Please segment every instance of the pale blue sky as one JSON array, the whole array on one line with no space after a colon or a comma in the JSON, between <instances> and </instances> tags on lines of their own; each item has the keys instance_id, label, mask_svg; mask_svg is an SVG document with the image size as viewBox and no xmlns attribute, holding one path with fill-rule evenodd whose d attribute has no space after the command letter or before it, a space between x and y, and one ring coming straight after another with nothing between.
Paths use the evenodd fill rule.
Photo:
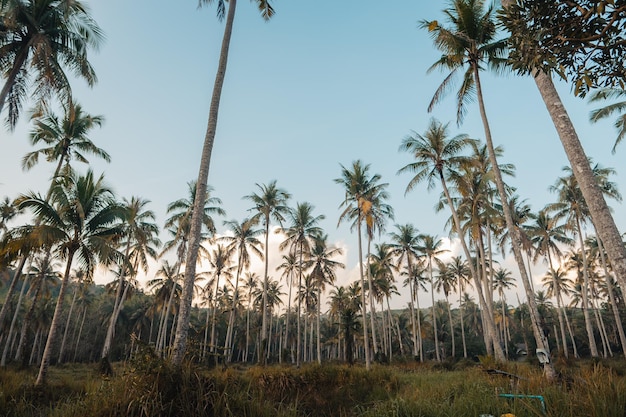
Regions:
<instances>
[{"instance_id":1,"label":"pale blue sky","mask_svg":"<svg viewBox=\"0 0 626 417\"><path fill-rule=\"evenodd\" d=\"M289 1L273 1L277 14L266 24L251 2L239 1L209 180L215 196L221 198L228 219L243 220L250 205L241 197L256 191L255 184L277 179L279 185L293 194L292 204L309 200L326 219L322 225L334 241L341 241L349 248L348 269L356 266L356 238L346 226L336 227L343 190L332 181L340 175L340 164L348 165L360 158L388 183L397 223L414 223L421 232L444 236L447 212L436 216L433 209L440 190L427 193L425 185L404 197L409 175L396 176L397 170L411 161L410 155L397 152L401 139L412 130L422 133L433 116L444 122L451 121L452 133L466 133L479 139L484 135L476 104L470 105L464 125L456 128L454 94L449 95L430 115L425 109L445 74L425 72L439 56L426 31L417 28L421 19L440 19L447 2L347 0ZM106 171L106 178L120 197L140 196L151 200L160 225L165 218L165 205L186 195L188 181L196 178L207 119L208 107L224 25L216 19L214 6L198 10L196 1L134 0L85 1L107 37L99 52L90 54L100 82L90 90L79 80L74 82L75 96L88 113L105 115L106 123L90 137L113 156L111 164L94 163L95 172ZM518 174L509 181L536 211L555 198L547 191L566 163L564 152L532 80L511 75L496 78L485 73L483 88L495 143L506 148L501 162L514 163ZM53 167L45 162L31 172L22 172L19 161L29 150L25 117L13 135L1 130L2 150L0 154L0 196L14 197L25 190L44 191ZM615 133L609 121L592 126L587 121L591 106L571 95L568 87L560 84L560 90L589 155L605 166L622 169L624 149L611 156ZM625 209L611 201L619 228L625 230ZM625 189L622 175L614 178Z\"/></svg>"}]
</instances>

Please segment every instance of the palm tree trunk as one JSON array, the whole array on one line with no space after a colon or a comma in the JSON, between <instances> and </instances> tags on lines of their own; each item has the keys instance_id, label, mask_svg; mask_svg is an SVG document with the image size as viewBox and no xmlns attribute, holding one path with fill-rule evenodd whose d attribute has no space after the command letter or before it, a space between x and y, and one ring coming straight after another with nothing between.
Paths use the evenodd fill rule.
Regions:
<instances>
[{"instance_id":1,"label":"palm tree trunk","mask_svg":"<svg viewBox=\"0 0 626 417\"><path fill-rule=\"evenodd\" d=\"M560 287L555 276L556 272L554 268L549 249L547 251L547 255L549 263L553 276L553 285L557 302L557 312L561 334L564 355L567 359L569 355L565 330L564 321L563 316L565 315L561 301Z\"/></svg>"},{"instance_id":2,"label":"palm tree trunk","mask_svg":"<svg viewBox=\"0 0 626 417\"><path fill-rule=\"evenodd\" d=\"M450 330L452 353L453 360L456 356L455 338L454 333L453 323L451 309L451 305L448 298L447 292L445 296L448 309L448 316L449 320Z\"/></svg>"},{"instance_id":3,"label":"palm tree trunk","mask_svg":"<svg viewBox=\"0 0 626 417\"><path fill-rule=\"evenodd\" d=\"M435 357L437 362L441 362L440 351L439 347L438 334L436 315L435 304L434 291L435 293L434 285L432 267L432 260L430 257L428 260L429 275L431 287L431 298L432 306L431 304L432 318L433 328L435 351Z\"/></svg>"},{"instance_id":4,"label":"palm tree trunk","mask_svg":"<svg viewBox=\"0 0 626 417\"><path fill-rule=\"evenodd\" d=\"M536 341L537 349L542 349L547 353L547 341L539 326L539 314L521 252L521 240L518 235L511 216L508 200L495 152L490 129L486 114L480 81L478 64L474 64L473 67L478 102L482 121L485 132L485 136L496 184L504 213L507 227L511 240L514 257L518 266L527 297L533 330L534 336ZM556 376L556 372L552 363L549 360L544 363L544 372L548 380L553 380Z\"/></svg>"},{"instance_id":5,"label":"palm tree trunk","mask_svg":"<svg viewBox=\"0 0 626 417\"><path fill-rule=\"evenodd\" d=\"M27 277L23 280L22 284L15 309L15 310L10 326L2 356L0 363L1 368L6 366L6 360L11 343L11 342L14 337L13 335L20 309L21 305L28 279Z\"/></svg>"},{"instance_id":6,"label":"palm tree trunk","mask_svg":"<svg viewBox=\"0 0 626 417\"><path fill-rule=\"evenodd\" d=\"M268 340L267 335L267 300L268 278L268 271L269 239L269 225L270 219L268 214L265 219L266 226L265 235L265 252L264 275L262 294L262 318L261 341L261 350L259 356L259 362L266 365L266 354Z\"/></svg>"},{"instance_id":7,"label":"palm tree trunk","mask_svg":"<svg viewBox=\"0 0 626 417\"><path fill-rule=\"evenodd\" d=\"M23 255L16 269L12 280L7 291L4 304L0 310L0 323L4 322L5 317L8 313L8 309L16 287L17 283L21 277L24 266L28 257L29 256Z\"/></svg>"},{"instance_id":8,"label":"palm tree trunk","mask_svg":"<svg viewBox=\"0 0 626 417\"><path fill-rule=\"evenodd\" d=\"M559 136L575 177L579 185L584 198L586 202L599 237L604 243L610 263L613 267L616 275L616 279L622 288L626 288L626 249L623 244L620 233L611 214L610 210L598 185L586 155L570 118L549 75L540 71L535 75L534 79Z\"/></svg>"},{"instance_id":9,"label":"palm tree trunk","mask_svg":"<svg viewBox=\"0 0 626 417\"><path fill-rule=\"evenodd\" d=\"M367 262L366 267L368 283L368 287L370 310L370 319L372 338L372 343L374 355L378 354L378 346L376 334L375 321L376 317L375 316L374 299L373 295L372 280L370 268L371 239L368 232L367 249Z\"/></svg>"},{"instance_id":10,"label":"palm tree trunk","mask_svg":"<svg viewBox=\"0 0 626 417\"><path fill-rule=\"evenodd\" d=\"M595 339L593 327L589 312L589 283L588 266L580 222L578 215L577 213L575 217L583 265L583 278L582 291L583 313L585 322L585 326L588 338L591 356L595 358L599 356Z\"/></svg>"},{"instance_id":11,"label":"palm tree trunk","mask_svg":"<svg viewBox=\"0 0 626 417\"><path fill-rule=\"evenodd\" d=\"M215 293L213 301L212 326L211 327L210 352L216 353L216 348L217 344L215 338L216 334L215 333L217 317L218 298L219 284L220 274L217 274L216 279L215 285L216 285L215 289Z\"/></svg>"},{"instance_id":12,"label":"palm tree trunk","mask_svg":"<svg viewBox=\"0 0 626 417\"><path fill-rule=\"evenodd\" d=\"M76 250L70 249L67 255L67 261L65 273L59 290L58 297L49 331L40 366L38 375L34 386L40 386L45 383L50 360L52 355L54 345L57 331L60 323L62 310L64 302L65 294L69 280L72 261Z\"/></svg>"},{"instance_id":13,"label":"palm tree trunk","mask_svg":"<svg viewBox=\"0 0 626 417\"><path fill-rule=\"evenodd\" d=\"M76 340L76 344L75 348L73 361L76 362L77 355L78 351L78 347L80 346L80 342L83 329L87 313L87 306L85 306L84 309L83 316L81 322Z\"/></svg>"},{"instance_id":14,"label":"palm tree trunk","mask_svg":"<svg viewBox=\"0 0 626 417\"><path fill-rule=\"evenodd\" d=\"M232 358L232 345L234 326L235 318L235 314L237 306L238 300L238 287L241 273L242 269L242 265L241 252L238 257L238 264L235 284L234 288L233 299L230 312L229 319L224 348L224 352L225 358L226 363L230 363Z\"/></svg>"},{"instance_id":15,"label":"palm tree trunk","mask_svg":"<svg viewBox=\"0 0 626 417\"><path fill-rule=\"evenodd\" d=\"M286 314L285 325L285 330L284 343L286 347L289 347L289 322L291 310L292 291L292 287L293 279L292 273L290 271L288 281L289 279L288 285L289 289L288 294L288 305ZM282 363L282 352L281 350L279 357L280 358L279 362Z\"/></svg>"},{"instance_id":16,"label":"palm tree trunk","mask_svg":"<svg viewBox=\"0 0 626 417\"><path fill-rule=\"evenodd\" d=\"M620 316L618 307L615 298L613 291L612 277L609 273L604 253L604 249L600 238L597 238L601 262L605 275L605 280L610 303L612 308L613 315L615 323L618 333L623 353L626 357L626 337ZM597 230L596 233L597 236Z\"/></svg>"},{"instance_id":17,"label":"palm tree trunk","mask_svg":"<svg viewBox=\"0 0 626 417\"><path fill-rule=\"evenodd\" d=\"M70 326L73 311L78 291L78 287L76 287L72 298L72 302L71 302L65 329L60 348L58 362L63 364L63 356L67 338L68 333ZM80 281L79 284L80 286Z\"/></svg>"},{"instance_id":18,"label":"palm tree trunk","mask_svg":"<svg viewBox=\"0 0 626 417\"><path fill-rule=\"evenodd\" d=\"M463 353L465 359L467 359L467 350L465 333L464 326L464 315L462 303L462 293L463 287L459 282L459 313L460 317L461 333L462 337Z\"/></svg>"},{"instance_id":19,"label":"palm tree trunk","mask_svg":"<svg viewBox=\"0 0 626 417\"><path fill-rule=\"evenodd\" d=\"M361 291L362 312L363 316L362 318L364 341L363 339L364 347L364 351L366 366L366 370L370 370L371 366L371 362L369 348L369 342L367 324L367 308L365 296L365 291L363 267L362 247L361 224L361 212L359 208L357 223L358 243L360 277Z\"/></svg>"},{"instance_id":20,"label":"palm tree trunk","mask_svg":"<svg viewBox=\"0 0 626 417\"><path fill-rule=\"evenodd\" d=\"M236 0L229 0L228 8L217 73L215 79L208 120L197 183L193 212L202 213L206 195L211 156L216 132L221 93L225 77L230 43L236 7ZM180 305L180 310L176 335L173 348L172 361L173 365L177 367L181 365L186 349L191 310L198 253L201 241L202 215L192 216L191 222L190 237L183 288Z\"/></svg>"},{"instance_id":21,"label":"palm tree trunk","mask_svg":"<svg viewBox=\"0 0 626 417\"><path fill-rule=\"evenodd\" d=\"M317 351L317 360L319 365L321 365L321 340L320 327L321 305L321 290L319 287L318 290L317 313L317 347L316 345Z\"/></svg>"},{"instance_id":22,"label":"palm tree trunk","mask_svg":"<svg viewBox=\"0 0 626 417\"><path fill-rule=\"evenodd\" d=\"M483 311L487 311L487 303L483 293L481 280L478 274L475 266L472 261L472 257L464 237L461 227L461 223L451 197L442 171L439 169L439 175L447 202L452 214L455 229L461 243L470 271L477 293L480 307ZM494 340L496 332L495 323L492 316L487 315L483 315L483 330L488 336L489 340ZM499 345L494 344L494 355L496 360L501 361L505 360L504 353ZM485 347L488 348L487 342Z\"/></svg>"},{"instance_id":23,"label":"palm tree trunk","mask_svg":"<svg viewBox=\"0 0 626 417\"><path fill-rule=\"evenodd\" d=\"M300 367L301 360L302 356L301 339L301 311L302 297L298 296L297 319L297 328L296 351L296 366ZM302 288L303 260L303 248L302 243L300 243L299 258L299 280L297 294L299 294Z\"/></svg>"}]
</instances>

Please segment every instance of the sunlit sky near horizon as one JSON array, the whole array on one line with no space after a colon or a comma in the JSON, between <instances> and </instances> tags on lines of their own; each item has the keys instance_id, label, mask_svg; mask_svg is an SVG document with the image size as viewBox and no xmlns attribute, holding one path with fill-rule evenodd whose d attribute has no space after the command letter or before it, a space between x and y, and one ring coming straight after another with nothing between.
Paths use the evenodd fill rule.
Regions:
<instances>
[{"instance_id":1,"label":"sunlit sky near horizon","mask_svg":"<svg viewBox=\"0 0 626 417\"><path fill-rule=\"evenodd\" d=\"M291 205L307 200L315 206L315 213L327 217L321 224L331 240L346 249L346 272L341 272L340 285L356 278L356 238L347 225L337 226L344 191L332 180L340 176L340 164L347 166L360 158L388 184L396 219L386 227L391 232L394 223L412 223L423 233L446 237L448 212L434 213L440 190L427 191L425 184L405 196L409 175L396 175L396 171L411 161L410 155L398 151L401 140L412 131L423 133L432 117L450 124L451 134L466 133L481 140L484 134L476 103L470 105L463 125L456 127L455 89L430 115L426 106L446 74L426 71L439 57L426 30L417 28L420 20L444 19L441 12L449 2L404 0L385 2L366 0L321 0L313 2L280 0L273 2L277 15L269 22L264 22L251 2L239 1L209 178L215 196L221 199L228 216L217 220L219 232L225 233L222 220L242 220L250 215L250 202L241 198L256 191L255 184L274 180L293 195ZM98 52L89 55L100 82L91 90L80 79L73 82L75 98L88 113L105 116L104 127L94 130L90 138L113 156L110 165L91 158L95 173L103 172L119 197L140 196L150 200L160 226L164 221L166 204L187 195L187 182L196 178L223 29L212 6L197 9L197 1L133 0L85 1L107 38ZM556 197L547 190L556 180L567 161L554 128L532 79L513 75L497 76L483 73L483 89L495 143L504 147L502 162L516 165L516 177L507 180L536 212ZM54 167L44 162L29 172L21 171L21 158L30 150L26 112L14 133L0 127L0 197L12 197L29 190L44 192ZM572 95L567 84L557 84L589 156L603 165L619 170L613 179L624 192L623 164L625 148L619 146L615 155L610 154L616 134L610 120L591 126L587 113L595 107ZM611 202L619 229L626 230L625 211L621 203ZM396 306L405 305L409 295L397 299ZM502 263L518 275L511 260Z\"/></svg>"}]
</instances>

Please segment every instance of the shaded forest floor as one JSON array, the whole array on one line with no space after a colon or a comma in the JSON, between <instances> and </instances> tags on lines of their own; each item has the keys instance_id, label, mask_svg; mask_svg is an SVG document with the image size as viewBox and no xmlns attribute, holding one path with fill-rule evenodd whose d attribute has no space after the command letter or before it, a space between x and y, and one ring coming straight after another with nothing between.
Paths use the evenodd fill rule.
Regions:
<instances>
[{"instance_id":1,"label":"shaded forest floor","mask_svg":"<svg viewBox=\"0 0 626 417\"><path fill-rule=\"evenodd\" d=\"M482 358L479 363L466 361L442 364L407 362L388 365L374 365L369 372L361 365L348 366L343 364L307 365L297 368L285 365L217 368L211 369L197 365L185 366L181 371L174 371L162 360L147 355L126 363L114 364L115 374L109 378L97 374L97 365L68 365L51 367L47 384L43 387L34 388L36 369L7 368L0 370L0 416L78 416L82 417L127 416L261 416L276 417L299 416L430 416L500 416L509 412L517 417L530 416L582 416L605 417L626 415L626 364L625 360L562 362L555 364L560 374L559 381L547 383L537 363L517 363L496 364L489 358Z\"/></svg>"}]
</instances>

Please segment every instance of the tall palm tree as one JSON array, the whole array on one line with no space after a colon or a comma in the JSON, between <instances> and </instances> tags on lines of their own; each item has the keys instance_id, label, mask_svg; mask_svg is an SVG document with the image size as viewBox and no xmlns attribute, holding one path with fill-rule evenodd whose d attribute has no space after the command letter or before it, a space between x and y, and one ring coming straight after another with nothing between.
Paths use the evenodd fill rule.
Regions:
<instances>
[{"instance_id":1,"label":"tall palm tree","mask_svg":"<svg viewBox=\"0 0 626 417\"><path fill-rule=\"evenodd\" d=\"M453 270L448 269L448 264L441 263L439 266L439 272L436 278L435 285L436 291L443 291L445 297L448 315L448 320L450 328L451 343L452 353L451 351L452 358L456 358L456 346L454 330L454 324L452 316L451 305L449 298L450 293L455 290L456 282L457 278Z\"/></svg>"},{"instance_id":2,"label":"tall palm tree","mask_svg":"<svg viewBox=\"0 0 626 417\"><path fill-rule=\"evenodd\" d=\"M286 346L289 346L289 335L290 331L289 324L291 311L292 291L295 273L299 270L300 267L298 262L298 258L295 250L290 250L287 255L282 255L283 262L276 267L277 271L282 269L282 277L284 277L287 282L289 288L288 293L288 300L287 309L285 317L285 329L284 342ZM279 362L282 362L282 353L279 357ZM291 349L292 353L293 349Z\"/></svg>"},{"instance_id":3,"label":"tall palm tree","mask_svg":"<svg viewBox=\"0 0 626 417\"><path fill-rule=\"evenodd\" d=\"M623 244L621 234L615 223L608 205L604 197L601 187L597 182L587 156L583 148L573 124L554 85L550 74L541 69L533 68L525 68L531 73L557 131L575 177L579 184L582 193L588 205L591 216L599 237L605 245L609 260L614 269L617 280L622 288L626 288L626 249ZM523 30L517 30L511 38L511 45L514 49L519 46L517 41L528 42L537 42L537 39L527 39ZM511 12L519 5L512 0L503 0L502 5L505 10L504 22L511 20Z\"/></svg>"},{"instance_id":4,"label":"tall palm tree","mask_svg":"<svg viewBox=\"0 0 626 417\"><path fill-rule=\"evenodd\" d=\"M232 278L234 266L231 261L231 255L224 245L218 244L212 252L208 260L211 267L214 278L215 293L213 299L211 332L210 345L210 352L215 353L217 345L216 338L217 307L218 297L218 293L220 286L220 279L223 275L228 281Z\"/></svg>"},{"instance_id":5,"label":"tall palm tree","mask_svg":"<svg viewBox=\"0 0 626 417\"><path fill-rule=\"evenodd\" d=\"M411 224L402 225L396 224L396 231L390 233L390 238L392 243L389 244L393 253L397 258L396 268L400 271L403 261L406 261L405 266L407 273L413 268L413 260L417 261L419 254L419 247L421 236L416 228ZM409 279L410 300L409 307L411 317L413 344L413 355L415 358L418 354L418 331L416 328L414 306L413 301L415 292L413 288L413 280Z\"/></svg>"},{"instance_id":6,"label":"tall palm tree","mask_svg":"<svg viewBox=\"0 0 626 417\"><path fill-rule=\"evenodd\" d=\"M140 267L146 274L148 269L148 258L153 259L157 257L156 247L161 246L158 238L159 228L154 222L156 217L153 211L146 208L151 201L138 197L133 197L129 200L124 198L122 204L123 217L121 227L123 235L121 243L124 253L118 269L119 282L112 315L108 327L106 336L101 355L102 362L108 361L108 357L115 331L115 327L130 285L124 285L125 277L135 278Z\"/></svg>"},{"instance_id":7,"label":"tall palm tree","mask_svg":"<svg viewBox=\"0 0 626 417\"><path fill-rule=\"evenodd\" d=\"M508 324L508 310L505 291L510 289L516 286L515 281L510 270L499 268L494 271L494 280L493 282L494 288L498 293L501 305L502 325L502 339L505 348L505 352L508 358Z\"/></svg>"},{"instance_id":8,"label":"tall palm tree","mask_svg":"<svg viewBox=\"0 0 626 417\"><path fill-rule=\"evenodd\" d=\"M321 364L321 337L320 328L321 306L321 297L326 285L333 285L336 279L336 274L335 270L339 268L345 268L344 264L332 258L334 258L343 254L342 248L332 247L327 244L328 235L317 235L314 239L305 267L311 269L310 275L314 282L317 293L317 312L316 316L317 334L317 359L319 364Z\"/></svg>"},{"instance_id":9,"label":"tall palm tree","mask_svg":"<svg viewBox=\"0 0 626 417\"><path fill-rule=\"evenodd\" d=\"M201 154L199 171L197 181L197 197L195 211L200 213L206 191L212 151L215 137L221 94L225 78L230 45L237 0L199 0L199 5L217 3L217 13L218 19L223 20L226 16L226 21L216 76L211 101L203 148ZM186 349L189 324L191 316L191 307L193 296L193 285L195 277L195 269L199 248L202 240L201 235L202 224L200 219L196 217L191 223L189 249L187 257L182 299L172 359L174 366L180 366ZM274 10L271 5L271 0L254 0L263 18L267 21L274 15ZM228 3L228 12L226 15L226 3Z\"/></svg>"},{"instance_id":10,"label":"tall palm tree","mask_svg":"<svg viewBox=\"0 0 626 417\"><path fill-rule=\"evenodd\" d=\"M268 275L269 253L269 237L270 223L272 219L276 221L280 224L285 220L284 216L289 210L287 204L290 194L284 190L277 187L276 179L267 184L256 185L260 192L245 196L244 198L250 200L254 205L253 210L257 211L253 219L261 221L265 228L265 262L262 291L263 295L261 342L261 351L259 355L259 361L264 363L265 354L267 345L267 295Z\"/></svg>"},{"instance_id":11,"label":"tall palm tree","mask_svg":"<svg viewBox=\"0 0 626 417\"><path fill-rule=\"evenodd\" d=\"M226 250L232 254L236 254L237 264L237 270L235 278L233 300L231 306L224 350L227 363L231 360L233 348L232 344L236 310L239 302L239 283L241 275L244 270L249 268L251 261L251 253L256 255L261 259L263 259L262 243L257 238L264 230L255 228L256 222L249 219L245 219L240 223L233 220L223 222L233 232L232 236L226 235L219 238L219 241L226 243Z\"/></svg>"},{"instance_id":12,"label":"tall palm tree","mask_svg":"<svg viewBox=\"0 0 626 417\"><path fill-rule=\"evenodd\" d=\"M50 202L39 196L32 194L24 196L20 199L20 208L31 208L41 221L41 225L35 228L35 233L44 241L54 241L60 256L66 260L66 266L38 376L35 385L42 385L45 381L55 341L55 337L60 323L65 294L70 275L72 263L74 259L91 274L99 262L110 261L116 253L114 247L122 233L118 225L122 212L113 199L113 193L105 184L102 176L96 179L89 170L85 176L72 175L63 182L53 187Z\"/></svg>"},{"instance_id":13,"label":"tall palm tree","mask_svg":"<svg viewBox=\"0 0 626 417\"><path fill-rule=\"evenodd\" d=\"M244 287L247 291L247 297L248 305L246 311L246 340L244 358L244 362L248 363L249 359L249 352L250 330L250 315L252 308L253 294L257 293L259 277L256 273L252 272L246 272L244 280ZM261 291L261 298L267 301L267 293L263 294L263 288ZM259 356L261 356L262 352L258 352ZM259 361L263 360L259 358Z\"/></svg>"},{"instance_id":14,"label":"tall palm tree","mask_svg":"<svg viewBox=\"0 0 626 417\"><path fill-rule=\"evenodd\" d=\"M539 315L521 251L521 242L513 223L509 207L507 195L498 163L484 104L480 75L480 71L485 64L497 71L502 70L507 62L506 55L507 45L505 40L496 40L497 31L492 6L484 11L485 0L454 0L450 9L444 10L452 29L443 28L437 21L423 21L421 26L431 31L436 47L442 52L442 56L429 70L440 68L450 70L449 74L437 90L431 102L430 109L439 101L456 73L465 69L462 85L457 95L457 121L462 121L466 102L475 97L478 102L486 140L495 181L513 248L514 255L528 299L537 347L547 352L547 341L539 326ZM556 375L553 365L549 361L544 364L544 370L548 379L553 379ZM498 346L494 343L497 352Z\"/></svg>"},{"instance_id":15,"label":"tall palm tree","mask_svg":"<svg viewBox=\"0 0 626 417\"><path fill-rule=\"evenodd\" d=\"M448 131L448 125L443 125L439 121L432 119L424 135L414 134L405 138L402 143L400 149L409 152L414 155L415 161L398 170L398 174L407 172L415 174L407 186L405 194L411 191L422 181L426 181L428 190L434 188L436 179L440 181L447 203L452 215L454 228L459 238L466 259L473 259L464 237L465 235L461 228L461 221L447 185L447 177L458 177L456 171L462 166L467 166L470 162L469 158L460 154L466 147L471 145L473 141L466 135L462 134L449 138ZM469 263L469 269L476 286L481 307L483 311L487 311L487 304L480 283L480 278L473 264ZM487 317L484 328L491 340L495 337L495 323ZM499 359L504 359L504 354L495 347Z\"/></svg>"},{"instance_id":16,"label":"tall palm tree","mask_svg":"<svg viewBox=\"0 0 626 417\"><path fill-rule=\"evenodd\" d=\"M98 115L94 116L85 112L80 104L71 98L63 105L64 113L63 120L52 112L48 111L33 118L34 127L30 135L30 141L33 146L44 145L44 147L28 153L22 158L22 167L26 170L33 168L39 161L39 157L44 157L47 162L57 163L52 178L56 178L63 172L69 173L71 169L70 162L74 160L84 163L88 163L87 154L94 155L110 163L110 155L104 150L95 145L88 136L91 130L102 125L104 121L103 116Z\"/></svg>"},{"instance_id":17,"label":"tall palm tree","mask_svg":"<svg viewBox=\"0 0 626 417\"><path fill-rule=\"evenodd\" d=\"M525 229L535 247L535 261L539 256L543 256L548 262L549 268L548 276L556 281L559 277L558 270L553 263L552 252L559 260L563 257L559 245L572 245L572 239L567 235L568 229L568 224L559 224L560 216L551 216L548 208L544 208L535 215L530 215L534 222L526 227ZM563 288L555 281L549 294L554 296L557 301L557 311L563 346L564 357L568 357L569 353L568 351L564 320L568 320L563 305L560 290ZM574 346L574 351L576 355L575 343L572 335L571 339Z\"/></svg>"},{"instance_id":18,"label":"tall palm tree","mask_svg":"<svg viewBox=\"0 0 626 417\"><path fill-rule=\"evenodd\" d=\"M314 206L307 202L297 204L296 208L290 211L288 215L288 226L279 230L286 235L286 239L278 246L282 250L289 249L289 252L297 253L298 259L298 293L302 287L305 254L310 253L313 239L322 234L322 230L317 224L326 217L323 215L313 216ZM301 323L300 316L302 308L301 298L298 298L297 329L296 356L296 365L299 366L301 362Z\"/></svg>"},{"instance_id":19,"label":"tall palm tree","mask_svg":"<svg viewBox=\"0 0 626 417\"><path fill-rule=\"evenodd\" d=\"M351 230L356 228L358 239L358 249L361 287L365 289L362 244L362 225L363 221L372 222L371 211L378 195L384 192L387 184L379 182L382 177L378 174L369 175L370 165L358 160L353 162L351 167L347 168L341 165L341 177L334 180L335 182L343 187L345 192L345 198L339 207L344 209L339 218L338 225L344 221L352 221ZM367 309L365 301L365 291L362 291L361 296L363 297L362 304L363 311L362 313L365 353L366 365L366 369L370 370L371 362L369 348L368 327L366 322L367 318Z\"/></svg>"},{"instance_id":20,"label":"tall palm tree","mask_svg":"<svg viewBox=\"0 0 626 417\"><path fill-rule=\"evenodd\" d=\"M436 315L435 312L435 298L434 300L435 284L433 270L433 263L437 263L437 266L441 265L440 256L449 251L441 248L442 244L442 240L435 236L424 234L421 237L421 243L419 250L425 259L428 272L431 289L431 296L432 306L431 306L435 348L435 357L437 361L441 361L441 356L439 346Z\"/></svg>"},{"instance_id":21,"label":"tall palm tree","mask_svg":"<svg viewBox=\"0 0 626 417\"><path fill-rule=\"evenodd\" d=\"M466 286L469 282L470 274L470 269L467 261L463 260L458 256L451 259L446 265L446 269L451 276L453 276L455 281L453 285L458 289L459 299L459 316L462 340L464 358L467 358L467 347L465 335L464 315L462 299L462 296L465 291Z\"/></svg>"},{"instance_id":22,"label":"tall palm tree","mask_svg":"<svg viewBox=\"0 0 626 417\"><path fill-rule=\"evenodd\" d=\"M0 113L8 105L8 121L11 128L17 123L22 106L32 88L35 99L46 99L52 94L58 95L62 102L68 101L71 96L70 83L66 71L71 71L74 75L84 79L92 87L98 79L88 59L89 48L97 50L103 38L103 33L91 16L86 5L80 1L52 0L5 0L0 5L3 18L3 29L0 33L0 67L5 83L0 93ZM30 82L34 80L34 89Z\"/></svg>"},{"instance_id":23,"label":"tall palm tree","mask_svg":"<svg viewBox=\"0 0 626 417\"><path fill-rule=\"evenodd\" d=\"M568 357L566 336L563 326L564 328L563 319L567 326L573 348L574 357L578 357L577 347L567 313L563 301L563 295L569 295L573 286L572 280L567 277L569 272L566 268L559 266L556 270L551 268L547 272L542 281L543 284L546 289L546 295L549 297L555 297L557 301L557 306L559 314L559 324L561 328L561 335L564 353L565 357Z\"/></svg>"}]
</instances>

